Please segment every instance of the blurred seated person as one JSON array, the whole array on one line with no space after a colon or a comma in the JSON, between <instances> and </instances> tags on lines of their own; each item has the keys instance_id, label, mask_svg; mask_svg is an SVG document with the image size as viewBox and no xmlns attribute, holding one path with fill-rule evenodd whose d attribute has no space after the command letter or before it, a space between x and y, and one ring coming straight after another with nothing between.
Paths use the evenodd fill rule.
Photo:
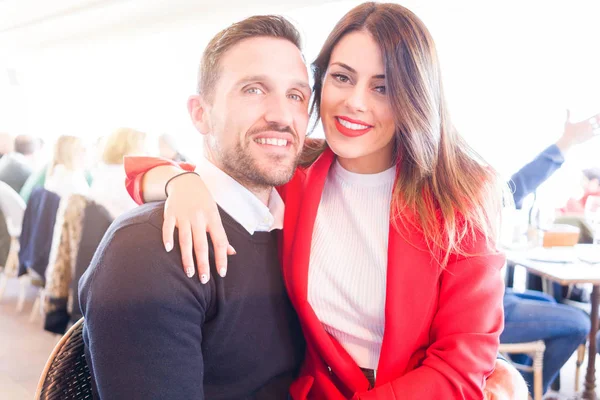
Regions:
<instances>
[{"instance_id":1,"label":"blurred seated person","mask_svg":"<svg viewBox=\"0 0 600 400\"><path fill-rule=\"evenodd\" d=\"M556 171L561 167L565 160L565 155L573 146L584 143L597 135L598 130L592 121L596 121L600 125L600 113L594 116L585 120L574 123L570 122L570 113L567 109L567 117L564 126L563 134L556 143L549 146L533 160L522 168L511 177L510 187L515 189L513 195L516 208L521 209L524 198L532 193Z\"/></svg>"},{"instance_id":2,"label":"blurred seated person","mask_svg":"<svg viewBox=\"0 0 600 400\"><path fill-rule=\"evenodd\" d=\"M46 177L44 185L46 189L58 194L61 198L65 198L72 194L76 194L87 195L90 187L86 179L84 167L85 163L86 150L80 138L73 136L68 136L64 135L59 137L55 144L53 158L46 171Z\"/></svg>"},{"instance_id":3,"label":"blurred seated person","mask_svg":"<svg viewBox=\"0 0 600 400\"><path fill-rule=\"evenodd\" d=\"M583 215L585 208L586 201L589 196L600 196L600 168L598 167L582 170L582 193L580 197L569 199L566 205L559 210L566 215Z\"/></svg>"},{"instance_id":4,"label":"blurred seated person","mask_svg":"<svg viewBox=\"0 0 600 400\"><path fill-rule=\"evenodd\" d=\"M7 154L12 152L14 148L14 137L8 133L0 132L0 159L1 159L3 155Z\"/></svg>"},{"instance_id":5,"label":"blurred seated person","mask_svg":"<svg viewBox=\"0 0 600 400\"><path fill-rule=\"evenodd\" d=\"M41 168L37 170L32 172L19 193L21 197L27 203L30 196L33 190L38 187L45 187L45 183L48 175L48 169L51 164L46 164ZM93 179L91 174L87 168L84 173L86 181L88 186L92 186L91 185ZM94 165L94 163L90 163L88 158L87 166Z\"/></svg>"},{"instance_id":6,"label":"blurred seated person","mask_svg":"<svg viewBox=\"0 0 600 400\"><path fill-rule=\"evenodd\" d=\"M93 181L90 190L89 196L98 203L106 208L114 219L123 213L136 207L137 205L128 194L124 185L119 183L125 182L126 176L123 164L123 160L124 156L133 155L150 155L150 141L147 134L130 128L119 128L110 135L104 140L103 149L100 162L93 173Z\"/></svg>"},{"instance_id":7,"label":"blurred seated person","mask_svg":"<svg viewBox=\"0 0 600 400\"><path fill-rule=\"evenodd\" d=\"M584 343L590 331L590 317L583 311L574 307L557 303L553 297L538 291L527 291L523 293L516 293L507 287L504 298L504 330L500 337L500 343L522 343L543 340L546 346L543 362L543 389L544 393L548 390L550 385L558 375L561 368L576 350L580 344ZM532 361L528 356L522 355L511 357L512 360L530 366ZM530 388L533 388L533 375L529 373L522 373Z\"/></svg>"},{"instance_id":8,"label":"blurred seated person","mask_svg":"<svg viewBox=\"0 0 600 400\"><path fill-rule=\"evenodd\" d=\"M513 197L516 208L520 209L523 204L523 200L530 194L534 193L538 187L554 174L564 163L567 152L574 146L587 142L599 133L600 113L579 122L571 122L569 109L567 114L562 135L555 144L551 145L512 176L508 186L514 189ZM533 290L541 290L542 286L540 277L528 274L527 283L527 288ZM554 284L555 298L560 301L562 297L562 293L567 291L566 288L561 289L560 285ZM507 270L508 275L507 286L512 287L512 267Z\"/></svg>"},{"instance_id":9,"label":"blurred seated person","mask_svg":"<svg viewBox=\"0 0 600 400\"><path fill-rule=\"evenodd\" d=\"M163 134L159 136L159 149L160 157L166 158L178 162L188 162L187 158L182 154L180 153L175 136L167 134Z\"/></svg>"},{"instance_id":10,"label":"blurred seated person","mask_svg":"<svg viewBox=\"0 0 600 400\"><path fill-rule=\"evenodd\" d=\"M546 392L564 364L570 357L580 344L584 343L590 329L590 319L583 311L573 307L557 303L554 298L539 291L527 291L523 293L516 293L507 288L504 296L505 326L500 339L502 343L520 343L540 340L544 340L546 347L543 364L543 390ZM564 154L573 146L584 142L594 137L594 126L589 119L571 124L568 111L563 134L556 144L551 145L531 162L519 170L512 178L515 190L513 194L515 205L520 208L525 197L532 193L564 163ZM525 354L512 358L519 363L530 364L531 360ZM531 374L523 374L531 388L533 378ZM600 115L595 115L595 119L600 121Z\"/></svg>"},{"instance_id":11,"label":"blurred seated person","mask_svg":"<svg viewBox=\"0 0 600 400\"><path fill-rule=\"evenodd\" d=\"M14 151L3 156L0 160L0 181L4 181L18 193L21 189L27 179L35 168L36 158L41 148L41 141L37 138L27 135L18 135L14 141Z\"/></svg>"}]
</instances>

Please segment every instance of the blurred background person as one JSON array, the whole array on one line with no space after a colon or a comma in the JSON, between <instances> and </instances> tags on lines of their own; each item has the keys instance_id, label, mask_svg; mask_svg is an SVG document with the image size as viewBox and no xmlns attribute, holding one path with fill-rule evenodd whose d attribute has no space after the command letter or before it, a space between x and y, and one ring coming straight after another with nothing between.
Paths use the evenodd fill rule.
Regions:
<instances>
[{"instance_id":1,"label":"blurred background person","mask_svg":"<svg viewBox=\"0 0 600 400\"><path fill-rule=\"evenodd\" d=\"M166 158L178 162L185 162L189 161L180 151L177 141L173 135L165 134L160 135L158 140L159 152L160 157Z\"/></svg>"},{"instance_id":2,"label":"blurred background person","mask_svg":"<svg viewBox=\"0 0 600 400\"><path fill-rule=\"evenodd\" d=\"M68 136L64 135L59 137L55 144L53 156L51 161L46 171L46 177L44 187L64 198L72 194L76 194L87 195L90 187L86 179L85 172L86 149L81 139L75 136Z\"/></svg>"},{"instance_id":3,"label":"blurred background person","mask_svg":"<svg viewBox=\"0 0 600 400\"><path fill-rule=\"evenodd\" d=\"M566 215L570 215L583 216L586 202L589 196L600 196L600 167L592 167L594 168L589 168L582 171L581 184L581 193L578 194L569 199L564 207L560 209L560 212ZM600 158L598 161L600 166Z\"/></svg>"},{"instance_id":4,"label":"blurred background person","mask_svg":"<svg viewBox=\"0 0 600 400\"><path fill-rule=\"evenodd\" d=\"M571 122L569 109L567 112L563 133L556 143L552 144L539 154L529 163L524 166L512 176L509 185L513 190L514 203L517 209L521 209L524 201L527 196L535 192L537 188L554 174L565 163L565 157L569 150L575 146L586 142L596 136L595 129L595 124L589 121L600 121L600 114L584 120L576 122Z\"/></svg>"},{"instance_id":5,"label":"blurred background person","mask_svg":"<svg viewBox=\"0 0 600 400\"><path fill-rule=\"evenodd\" d=\"M23 200L27 203L32 192L34 188L41 187L45 187L46 180L48 176L48 171L50 167L51 163L48 163L33 171L22 187L19 193ZM85 175L86 181L89 187L92 182L92 176L90 172L86 168ZM90 157L85 157L86 163L86 167L94 165L88 162Z\"/></svg>"},{"instance_id":6,"label":"blurred background person","mask_svg":"<svg viewBox=\"0 0 600 400\"><path fill-rule=\"evenodd\" d=\"M153 144L147 134L130 128L119 128L105 139L100 162L93 172L93 181L90 190L89 196L108 210L113 219L117 217L124 212L136 207L137 206L127 192L123 183L126 177L123 162L124 156L133 155L151 155L151 149Z\"/></svg>"},{"instance_id":7,"label":"blurred background person","mask_svg":"<svg viewBox=\"0 0 600 400\"><path fill-rule=\"evenodd\" d=\"M14 141L14 151L3 156L0 160L0 180L5 182L17 192L19 192L28 178L36 167L37 159L42 146L40 139L29 135L18 135Z\"/></svg>"},{"instance_id":8,"label":"blurred background person","mask_svg":"<svg viewBox=\"0 0 600 400\"><path fill-rule=\"evenodd\" d=\"M0 159L4 155L12 152L14 148L14 137L8 133L0 132Z\"/></svg>"}]
</instances>

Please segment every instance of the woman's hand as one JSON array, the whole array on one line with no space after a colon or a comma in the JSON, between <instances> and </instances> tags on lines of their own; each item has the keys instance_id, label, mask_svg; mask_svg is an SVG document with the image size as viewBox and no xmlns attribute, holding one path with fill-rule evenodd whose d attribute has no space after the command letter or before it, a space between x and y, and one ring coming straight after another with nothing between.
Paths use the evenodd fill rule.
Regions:
<instances>
[{"instance_id":1,"label":"woman's hand","mask_svg":"<svg viewBox=\"0 0 600 400\"><path fill-rule=\"evenodd\" d=\"M175 227L178 227L179 240L182 256L182 261L186 275L190 277L194 277L195 269L193 256L195 252L199 279L204 284L210 280L210 274L207 233L209 234L213 244L216 268L220 276L225 277L227 270L227 256L236 254L235 250L230 246L222 224L217 205L200 177L195 174L186 173L175 177L168 183L167 190L168 196L164 209L163 240L166 251L170 252L173 248Z\"/></svg>"}]
</instances>

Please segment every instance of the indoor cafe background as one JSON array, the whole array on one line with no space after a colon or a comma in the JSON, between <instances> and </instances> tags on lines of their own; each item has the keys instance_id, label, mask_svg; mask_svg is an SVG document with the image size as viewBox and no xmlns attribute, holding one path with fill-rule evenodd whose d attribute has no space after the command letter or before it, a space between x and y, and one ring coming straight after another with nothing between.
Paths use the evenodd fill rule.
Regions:
<instances>
[{"instance_id":1,"label":"indoor cafe background","mask_svg":"<svg viewBox=\"0 0 600 400\"><path fill-rule=\"evenodd\" d=\"M211 36L227 25L246 16L261 13L280 13L294 21L303 33L306 60L312 61L338 18L360 1L274 0L247 1L131 0L56 0L51 2L30 0L1 0L0 5L0 130L38 135L50 142L60 134L80 135L90 142L120 126L129 126L155 134L166 132L177 136L192 160L202 153L199 135L189 123L185 102L194 89L198 62L203 48ZM507 177L560 135L567 107L572 110L572 119L583 119L600 111L600 0L538 1L410 0L401 2L422 18L431 31L439 49L446 91L455 125L473 147ZM551 191L556 204L563 204L571 190L564 190L566 185L574 189L579 183L573 176L596 156L600 145L598 139L576 149L565 166L541 190Z\"/></svg>"},{"instance_id":2,"label":"indoor cafe background","mask_svg":"<svg viewBox=\"0 0 600 400\"><path fill-rule=\"evenodd\" d=\"M187 97L194 92L198 65L203 48L214 34L233 22L254 14L282 14L294 22L302 33L306 60L312 62L335 23L359 1L295 0L0 0L0 132L38 136L50 145L59 135L77 135L90 145L124 125L156 136L166 133L176 136L187 157L196 161L203 151L200 135L189 122L186 106ZM414 11L430 29L438 47L448 101L455 125L469 143L507 178L561 135L567 107L575 121L600 113L600 0L506 0L502 2L483 0L407 0L398 2ZM58 339L14 311L14 301L0 304L0 343L0 399L32 399L41 370ZM538 190L546 208L559 207L580 188L580 171L600 160L600 136L571 150L564 166ZM561 385L569 396L575 377L573 359ZM27 309L31 309L35 293L29 293ZM523 286L524 271L520 271L518 281ZM312 135L323 136L319 127ZM52 145L44 146L49 157Z\"/></svg>"}]
</instances>

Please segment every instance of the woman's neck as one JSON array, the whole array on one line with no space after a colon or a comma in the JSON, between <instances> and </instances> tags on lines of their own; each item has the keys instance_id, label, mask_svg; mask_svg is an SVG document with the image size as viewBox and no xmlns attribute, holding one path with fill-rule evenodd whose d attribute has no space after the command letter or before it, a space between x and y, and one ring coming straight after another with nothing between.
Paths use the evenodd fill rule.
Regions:
<instances>
[{"instance_id":1,"label":"woman's neck","mask_svg":"<svg viewBox=\"0 0 600 400\"><path fill-rule=\"evenodd\" d=\"M393 158L392 154L384 154L374 153L362 157L354 158L349 158L337 157L337 160L344 169L350 172L361 174L374 174L382 172L392 167L393 163Z\"/></svg>"}]
</instances>

